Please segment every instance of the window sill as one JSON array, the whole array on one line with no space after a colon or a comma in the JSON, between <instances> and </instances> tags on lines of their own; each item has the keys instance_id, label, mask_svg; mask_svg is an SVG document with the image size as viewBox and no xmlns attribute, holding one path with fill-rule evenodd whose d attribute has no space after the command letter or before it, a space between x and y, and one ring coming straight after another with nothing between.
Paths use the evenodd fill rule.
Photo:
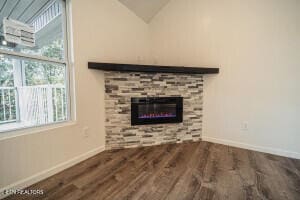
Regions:
<instances>
[{"instance_id":1,"label":"window sill","mask_svg":"<svg viewBox=\"0 0 300 200\"><path fill-rule=\"evenodd\" d=\"M59 128L65 128L63 127L73 126L77 124L77 122L76 121L68 120L70 121L65 121L48 124L31 127L22 127L15 129L8 130L4 132L0 132L0 141L3 140L9 139L20 136L33 134L41 132L48 131Z\"/></svg>"}]
</instances>

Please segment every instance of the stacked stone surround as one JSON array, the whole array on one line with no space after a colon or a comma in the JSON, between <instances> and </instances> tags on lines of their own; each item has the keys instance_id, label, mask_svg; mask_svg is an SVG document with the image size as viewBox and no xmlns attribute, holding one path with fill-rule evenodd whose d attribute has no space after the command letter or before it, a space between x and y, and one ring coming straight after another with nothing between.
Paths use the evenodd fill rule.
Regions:
<instances>
[{"instance_id":1,"label":"stacked stone surround","mask_svg":"<svg viewBox=\"0 0 300 200\"><path fill-rule=\"evenodd\" d=\"M112 149L134 147L142 146L157 145L167 143L179 143L185 141L197 141L201 139L202 125L202 112L203 90L203 76L200 74L151 73L123 72L105 72L105 104L106 122L105 126L106 130L106 149ZM143 125L131 126L131 97L166 97L169 96L183 96L183 123L165 124Z\"/></svg>"}]
</instances>

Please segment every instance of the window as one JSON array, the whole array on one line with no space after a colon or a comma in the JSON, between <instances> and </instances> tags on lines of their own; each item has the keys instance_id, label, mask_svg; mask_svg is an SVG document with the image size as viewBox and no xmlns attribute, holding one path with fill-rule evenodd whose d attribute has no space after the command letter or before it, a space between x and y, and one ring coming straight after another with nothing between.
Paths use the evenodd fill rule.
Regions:
<instances>
[{"instance_id":1,"label":"window","mask_svg":"<svg viewBox=\"0 0 300 200\"><path fill-rule=\"evenodd\" d=\"M69 119L69 115L68 74L67 56L66 23L66 4L64 0L13 0L5 1L0 0L0 132L22 128L43 125L65 121Z\"/></svg>"}]
</instances>

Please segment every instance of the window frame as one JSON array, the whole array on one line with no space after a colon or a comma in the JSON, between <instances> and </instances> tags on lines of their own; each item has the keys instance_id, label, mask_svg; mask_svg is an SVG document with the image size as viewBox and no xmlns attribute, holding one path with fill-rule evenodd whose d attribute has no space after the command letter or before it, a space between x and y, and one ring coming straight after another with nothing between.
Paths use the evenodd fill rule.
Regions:
<instances>
[{"instance_id":1,"label":"window frame","mask_svg":"<svg viewBox=\"0 0 300 200\"><path fill-rule=\"evenodd\" d=\"M66 99L67 115L65 120L43 124L34 125L30 126L22 126L0 131L0 140L8 137L15 135L10 133L13 132L25 134L28 129L32 133L42 131L50 130L54 128L57 128L75 124L76 121L75 108L74 72L73 46L72 40L73 36L72 34L71 8L71 0L60 0L63 6L62 13L62 23L64 46L64 59L62 60L51 58L44 56L31 55L26 53L10 51L2 49L0 49L0 55L2 55L16 59L33 61L46 63L63 65L65 68L65 77ZM4 134L9 132L9 135Z\"/></svg>"}]
</instances>

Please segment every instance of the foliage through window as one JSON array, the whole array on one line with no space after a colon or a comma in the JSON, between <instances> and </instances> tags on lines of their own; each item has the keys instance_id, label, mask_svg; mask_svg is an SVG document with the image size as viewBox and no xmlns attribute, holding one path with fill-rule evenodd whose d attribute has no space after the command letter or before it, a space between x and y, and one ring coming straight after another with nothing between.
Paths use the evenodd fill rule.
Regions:
<instances>
[{"instance_id":1,"label":"foliage through window","mask_svg":"<svg viewBox=\"0 0 300 200\"><path fill-rule=\"evenodd\" d=\"M69 114L67 82L68 84L67 63L66 59L67 52L65 32L66 21L65 16L65 2L62 0L41 0L37 1L17 0L0 0L0 102L0 132L24 127L41 125L64 121L68 119ZM13 35L16 38L11 39L10 31L9 23L20 25L15 27L22 29L22 26L29 27L33 30L33 37L34 43L28 45L25 41L30 37L25 27L25 36L22 36L24 29L18 41L19 36Z\"/></svg>"}]
</instances>

